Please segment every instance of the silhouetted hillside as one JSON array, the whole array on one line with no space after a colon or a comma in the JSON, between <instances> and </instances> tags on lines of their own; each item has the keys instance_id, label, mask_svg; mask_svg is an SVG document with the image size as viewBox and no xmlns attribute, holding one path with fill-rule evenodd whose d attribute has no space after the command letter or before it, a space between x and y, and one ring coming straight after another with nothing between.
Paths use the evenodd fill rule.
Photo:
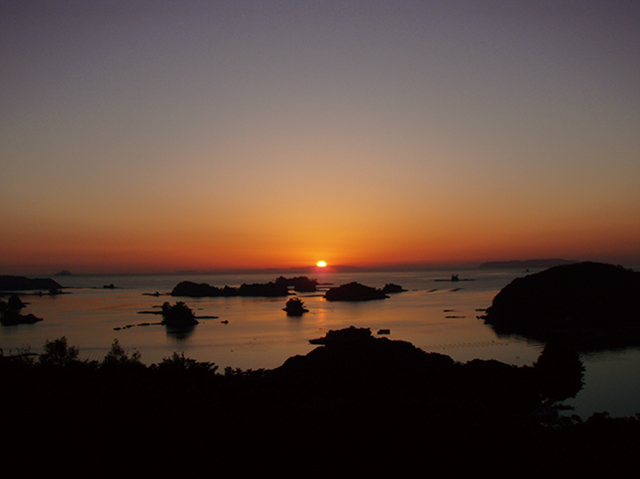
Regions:
<instances>
[{"instance_id":1,"label":"silhouetted hillside","mask_svg":"<svg viewBox=\"0 0 640 479\"><path fill-rule=\"evenodd\" d=\"M515 279L497 294L483 319L500 334L517 334L545 341L561 341L587 348L613 347L640 344L640 273L617 266L600 263L585 262L554 267L538 273Z\"/></svg>"},{"instance_id":2,"label":"silhouetted hillside","mask_svg":"<svg viewBox=\"0 0 640 479\"><path fill-rule=\"evenodd\" d=\"M78 360L79 351L63 338L47 343L41 356L0 357L0 376L3 386L0 403L4 416L1 454L3 473L17 471L24 477L43 477L64 464L71 476L128 477L143 474L188 476L223 465L232 466L239 475L269 471L299 475L354 474L406 474L428 464L429 470L469 474L498 469L539 474L619 473L634 463L640 440L640 423L634 418L614 419L599 414L586 421L556 415L550 401L576 393L581 384L582 366L575 354L563 347L545 350L535 367L514 367L494 361L475 360L462 365L443 355L425 352L406 342L373 337L368 329L351 328L330 333L314 342L318 347L305 356L290 358L281 367L267 371L218 370L214 363L198 362L177 354L147 368L135 352L130 357L116 341L103 362Z\"/></svg>"}]
</instances>

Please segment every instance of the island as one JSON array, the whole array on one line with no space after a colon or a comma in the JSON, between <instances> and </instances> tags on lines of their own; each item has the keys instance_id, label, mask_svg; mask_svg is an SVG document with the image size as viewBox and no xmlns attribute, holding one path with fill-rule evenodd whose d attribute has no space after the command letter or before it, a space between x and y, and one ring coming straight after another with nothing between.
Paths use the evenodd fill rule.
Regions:
<instances>
[{"instance_id":1,"label":"island","mask_svg":"<svg viewBox=\"0 0 640 479\"><path fill-rule=\"evenodd\" d=\"M497 294L481 319L500 335L517 335L546 342L551 341L568 343L581 348L590 349L622 347L640 344L640 273L615 265L593 262L583 262L556 266L540 272L515 279Z\"/></svg>"},{"instance_id":2,"label":"island","mask_svg":"<svg viewBox=\"0 0 640 479\"><path fill-rule=\"evenodd\" d=\"M286 311L288 316L301 316L305 313L309 311L304 305L301 299L295 297L288 300L284 309L282 310Z\"/></svg>"},{"instance_id":3,"label":"island","mask_svg":"<svg viewBox=\"0 0 640 479\"><path fill-rule=\"evenodd\" d=\"M313 292L317 291L318 281L315 279L311 279L305 276L299 276L291 278L286 278L282 276L276 279L276 284L283 284L288 287L292 287L294 291L299 292Z\"/></svg>"},{"instance_id":4,"label":"island","mask_svg":"<svg viewBox=\"0 0 640 479\"><path fill-rule=\"evenodd\" d=\"M371 287L356 282L352 282L340 286L328 289L323 297L329 301L364 301L384 299L390 297L380 289Z\"/></svg>"},{"instance_id":5,"label":"island","mask_svg":"<svg viewBox=\"0 0 640 479\"><path fill-rule=\"evenodd\" d=\"M192 310L183 302L178 302L172 306L169 302L164 302L161 308L163 318L162 323L168 327L176 329L188 329L198 324L198 323Z\"/></svg>"},{"instance_id":6,"label":"island","mask_svg":"<svg viewBox=\"0 0 640 479\"><path fill-rule=\"evenodd\" d=\"M239 287L225 286L221 288L204 283L197 283L190 281L183 281L174 287L170 294L174 296L197 297L232 297L236 296L253 297L282 297L290 295L290 287L299 292L312 292L316 291L318 282L303 276L291 278L279 277L275 281L264 283L243 284Z\"/></svg>"},{"instance_id":7,"label":"island","mask_svg":"<svg viewBox=\"0 0 640 479\"><path fill-rule=\"evenodd\" d=\"M71 271L67 270L62 270L54 274L54 276L73 276L73 274Z\"/></svg>"},{"instance_id":8,"label":"island","mask_svg":"<svg viewBox=\"0 0 640 479\"><path fill-rule=\"evenodd\" d=\"M393 283L388 283L382 288L382 292L386 294L394 294L408 291L401 286Z\"/></svg>"},{"instance_id":9,"label":"island","mask_svg":"<svg viewBox=\"0 0 640 479\"><path fill-rule=\"evenodd\" d=\"M189 281L184 281L177 284L171 292L171 296L202 297L223 297L246 296L276 297L289 295L289 291L287 285L280 285L273 282L265 283L243 284L239 287L235 287L225 286L221 288L204 283L197 283Z\"/></svg>"},{"instance_id":10,"label":"island","mask_svg":"<svg viewBox=\"0 0 640 479\"><path fill-rule=\"evenodd\" d=\"M21 324L33 324L42 321L42 318L37 317L31 313L25 315L21 313L22 310L27 304L22 301L18 296L14 295L9 297L8 301L0 300L0 323L5 326L13 326Z\"/></svg>"}]
</instances>

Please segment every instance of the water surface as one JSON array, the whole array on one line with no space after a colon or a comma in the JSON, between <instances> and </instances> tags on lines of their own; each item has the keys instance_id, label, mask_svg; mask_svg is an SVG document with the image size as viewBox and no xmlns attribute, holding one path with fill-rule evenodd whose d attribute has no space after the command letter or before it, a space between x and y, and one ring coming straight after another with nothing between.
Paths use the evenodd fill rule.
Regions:
<instances>
[{"instance_id":1,"label":"water surface","mask_svg":"<svg viewBox=\"0 0 640 479\"><path fill-rule=\"evenodd\" d=\"M101 360L116 338L128 352L139 351L145 364L156 363L176 352L197 360L213 362L221 368L229 367L246 369L275 368L294 355L307 353L314 348L307 341L322 336L329 330L353 326L370 328L375 335L381 328L390 330L389 338L408 341L424 350L447 354L457 361L465 362L474 359L494 359L514 365L534 364L544 344L515 338L500 338L477 317L502 287L525 272L514 270L471 270L457 272L461 278L471 281L447 282L453 272L433 272L323 274L315 276L321 283L338 285L353 281L376 287L389 283L401 284L408 292L391 295L389 299L359 303L327 302L321 292L299 294L310 311L300 318L288 317L283 310L285 298L175 298L165 295L181 280L204 282L220 287L275 280L278 275L160 275L138 276L73 276L56 278L71 293L55 296L23 295L22 299L29 304L25 311L45 319L35 324L0 328L0 345L6 353L27 348L40 354L46 341L65 336L71 344L79 347L82 358ZM640 350L582 355L586 368L586 385L577 398L567 401L582 416L605 410L616 416L640 413ZM157 310L164 301L174 302L182 299L200 316L215 316L215 319L202 319L188 335L176 335L159 325L137 326L142 323L158 323L162 317L139 312ZM147 295L156 291L162 294L157 297ZM102 287L114 284L114 289Z\"/></svg>"}]
</instances>

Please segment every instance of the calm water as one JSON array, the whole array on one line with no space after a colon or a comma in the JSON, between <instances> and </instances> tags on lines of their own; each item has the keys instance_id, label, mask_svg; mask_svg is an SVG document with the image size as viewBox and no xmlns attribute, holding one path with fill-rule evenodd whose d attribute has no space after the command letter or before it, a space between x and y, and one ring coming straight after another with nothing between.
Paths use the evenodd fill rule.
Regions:
<instances>
[{"instance_id":1,"label":"calm water","mask_svg":"<svg viewBox=\"0 0 640 479\"><path fill-rule=\"evenodd\" d=\"M370 286L381 287L390 282L399 284L408 290L383 301L356 303L326 302L321 293L299 294L310 311L301 318L289 318L283 310L285 298L174 298L167 296L152 297L143 293L168 293L179 281L188 280L219 286L273 281L278 275L76 276L55 278L72 293L56 296L23 295L22 300L30 303L25 310L45 319L36 324L0 328L0 345L6 353L27 347L40 354L45 341L66 336L70 344L79 346L82 358L102 360L115 338L128 352L139 351L145 364L156 363L176 352L197 360L213 362L219 366L247 369L279 367L289 356L308 353L313 347L307 340L323 336L329 330L353 326L370 328L374 334L380 329L390 329L389 338L408 341L425 350L442 353L462 362L474 359L494 359L516 365L530 364L536 361L544 345L523 340L499 338L477 318L499 290L524 272L513 270L488 271L472 270L458 272L461 279L472 279L455 283L435 280L449 278L452 272L432 272L333 274L329 273L313 276L321 282L336 285L357 281ZM567 402L584 418L597 411L607 411L614 416L632 415L640 411L640 349L583 356L586 385L576 398ZM174 302L182 299L200 316L216 316L216 319L203 319L188 336L176 336L160 325L138 326L117 330L126 326L158 322L161 316L138 313L155 310L165 301ZM107 284L114 284L116 289L104 289Z\"/></svg>"}]
</instances>

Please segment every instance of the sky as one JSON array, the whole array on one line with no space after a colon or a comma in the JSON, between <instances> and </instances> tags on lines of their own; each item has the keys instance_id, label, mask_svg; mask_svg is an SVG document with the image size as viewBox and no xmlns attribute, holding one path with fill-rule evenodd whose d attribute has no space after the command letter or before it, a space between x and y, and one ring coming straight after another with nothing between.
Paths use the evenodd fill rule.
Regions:
<instances>
[{"instance_id":1,"label":"sky","mask_svg":"<svg viewBox=\"0 0 640 479\"><path fill-rule=\"evenodd\" d=\"M418 264L451 264L553 257L640 265L640 2L608 0L291 1L1 0L0 5L0 274L139 272L305 267L324 259L329 265L375 266Z\"/></svg>"}]
</instances>

